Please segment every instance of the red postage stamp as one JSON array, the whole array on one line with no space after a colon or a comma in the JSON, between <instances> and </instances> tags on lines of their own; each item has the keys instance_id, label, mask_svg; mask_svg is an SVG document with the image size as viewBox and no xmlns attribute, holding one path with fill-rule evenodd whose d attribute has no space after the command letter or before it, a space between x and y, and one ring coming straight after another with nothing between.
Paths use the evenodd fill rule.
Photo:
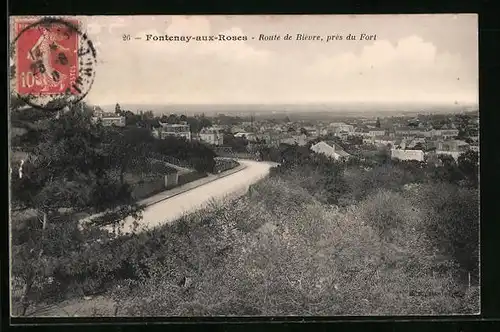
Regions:
<instances>
[{"instance_id":1,"label":"red postage stamp","mask_svg":"<svg viewBox=\"0 0 500 332\"><path fill-rule=\"evenodd\" d=\"M17 93L21 95L46 95L77 94L82 93L75 83L78 79L79 65L78 56L79 34L69 26L78 26L78 20L70 20L63 24L37 24L36 20L26 19L20 19L15 21L15 29L18 36L15 46L16 58Z\"/></svg>"}]
</instances>

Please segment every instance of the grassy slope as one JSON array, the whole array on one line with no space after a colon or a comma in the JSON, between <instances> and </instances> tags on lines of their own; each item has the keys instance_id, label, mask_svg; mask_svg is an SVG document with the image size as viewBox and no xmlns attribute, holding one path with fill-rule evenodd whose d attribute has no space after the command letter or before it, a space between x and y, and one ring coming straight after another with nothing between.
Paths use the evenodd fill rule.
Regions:
<instances>
[{"instance_id":1,"label":"grassy slope","mask_svg":"<svg viewBox=\"0 0 500 332\"><path fill-rule=\"evenodd\" d=\"M184 218L175 224L131 239L126 247L156 248L133 258L147 266L147 272L139 282L121 282L104 297L95 300L96 304L107 301L108 305L97 310L90 302L86 304L87 312L79 315L106 315L115 312L110 299L117 301L118 315L157 316L188 315L392 315L473 313L478 311L478 288L465 289L448 266L452 263L450 259L436 254L431 242L418 227L426 218L425 211L413 208L420 197L414 192L402 193L382 191L354 205L342 209L321 203L299 186L279 178L269 178L257 185L251 193L231 205L216 206ZM369 222L375 219L394 220L402 224L390 234L383 233ZM186 277L189 282L182 287L178 282Z\"/></svg>"}]
</instances>

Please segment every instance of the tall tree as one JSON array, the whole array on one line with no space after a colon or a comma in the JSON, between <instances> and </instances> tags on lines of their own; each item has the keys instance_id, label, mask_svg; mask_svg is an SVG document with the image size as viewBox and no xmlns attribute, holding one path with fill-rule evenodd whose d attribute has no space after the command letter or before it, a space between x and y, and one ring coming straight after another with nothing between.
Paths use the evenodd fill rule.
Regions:
<instances>
[{"instance_id":1,"label":"tall tree","mask_svg":"<svg viewBox=\"0 0 500 332\"><path fill-rule=\"evenodd\" d=\"M33 285L43 283L44 278L51 275L50 263L54 260L50 254L64 252L64 232L78 232L77 224L60 223L66 218L68 211L72 214L84 211L92 213L97 213L119 208L117 213L105 213L100 222L111 222L121 219L127 215L134 215L139 209L133 201L128 186L123 185L110 176L110 170L116 167L117 160L106 155L101 144L106 128L92 122L89 115L72 108L68 112L62 113L60 117L51 121L48 129L43 132L39 143L24 163L19 173L13 172L11 179L11 199L16 205L35 210L40 218L40 224L22 229L12 233L16 256L13 256L12 269L14 275L23 281L24 287L21 301L23 305L22 314L26 314Z\"/></svg>"},{"instance_id":2,"label":"tall tree","mask_svg":"<svg viewBox=\"0 0 500 332\"><path fill-rule=\"evenodd\" d=\"M150 131L146 129L133 127L125 130L118 128L111 128L107 133L105 140L106 144L104 150L108 158L113 160L114 171L118 172L118 176L121 185L125 185L124 177L126 172L134 170L138 171L142 169L146 169L148 165L148 156L153 144L154 139Z\"/></svg>"},{"instance_id":3,"label":"tall tree","mask_svg":"<svg viewBox=\"0 0 500 332\"><path fill-rule=\"evenodd\" d=\"M212 126L212 123L210 119L209 119L203 115L200 119L200 129L210 127Z\"/></svg>"},{"instance_id":4,"label":"tall tree","mask_svg":"<svg viewBox=\"0 0 500 332\"><path fill-rule=\"evenodd\" d=\"M123 114L122 113L122 110L120 105L119 104L118 102L115 106L115 113L119 115Z\"/></svg>"},{"instance_id":5,"label":"tall tree","mask_svg":"<svg viewBox=\"0 0 500 332\"><path fill-rule=\"evenodd\" d=\"M477 152L469 150L460 155L457 159L458 168L462 173L468 183L477 188L479 180L478 165L479 161L479 157Z\"/></svg>"},{"instance_id":6,"label":"tall tree","mask_svg":"<svg viewBox=\"0 0 500 332\"><path fill-rule=\"evenodd\" d=\"M167 118L167 119L166 123L167 122L170 124L178 124L180 121L179 117L175 114L170 114Z\"/></svg>"},{"instance_id":7,"label":"tall tree","mask_svg":"<svg viewBox=\"0 0 500 332\"><path fill-rule=\"evenodd\" d=\"M376 123L376 128L381 128L381 123L379 118L377 118Z\"/></svg>"}]
</instances>

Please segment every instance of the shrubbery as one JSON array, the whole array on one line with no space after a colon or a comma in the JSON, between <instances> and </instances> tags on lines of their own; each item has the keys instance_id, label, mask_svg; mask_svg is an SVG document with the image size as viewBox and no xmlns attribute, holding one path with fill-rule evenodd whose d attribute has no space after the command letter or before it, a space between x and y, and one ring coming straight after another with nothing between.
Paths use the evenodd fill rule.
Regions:
<instances>
[{"instance_id":1,"label":"shrubbery","mask_svg":"<svg viewBox=\"0 0 500 332\"><path fill-rule=\"evenodd\" d=\"M419 163L388 161L381 152L378 161L334 162L310 153L308 147L281 146L278 152L281 165L273 170L270 177L253 186L247 195L231 202L216 204L161 228L138 234L114 236L95 227L81 227L71 213L66 215L57 209L62 207L106 209L102 203L114 197L120 203L130 203L130 188L100 172L98 164L106 169L136 166L132 158L112 165L104 152L122 155L133 145L139 152L149 149L125 139L121 148L111 152L96 146L102 128L85 128L87 122L75 120L79 126L69 134L71 118L59 123L44 147L42 158L26 165L26 178L22 180L13 175L12 189L19 204L33 204L42 211L47 223L37 218L14 222L12 231L13 279L28 297L23 299L25 311L30 303L58 302L65 297L102 294L116 301L116 308L106 314L143 316L216 315L371 315L478 313L478 283L467 284L467 274L478 275L478 195L474 155L466 155L440 169ZM199 170L214 170L213 153L200 144L168 139L160 141L155 151L193 162ZM36 174L36 166L54 163L51 174ZM55 202L60 192L68 196L63 205L49 206Z\"/></svg>"},{"instance_id":2,"label":"shrubbery","mask_svg":"<svg viewBox=\"0 0 500 332\"><path fill-rule=\"evenodd\" d=\"M359 315L436 314L469 313L478 311L477 287L464 288L457 277L458 267L452 260L436 253L439 246L420 224L428 216L421 208L413 206L414 193L399 193L383 190L354 207L345 210L319 202L304 190L277 177L258 184L250 195L237 200L234 206L220 205L193 215L155 233L143 234L143 238L163 237L156 247L143 242L141 246L151 247L151 256L140 259L147 264L147 274L113 292L122 315L150 316L192 315ZM284 193L280 199L274 199L277 193Z\"/></svg>"}]
</instances>

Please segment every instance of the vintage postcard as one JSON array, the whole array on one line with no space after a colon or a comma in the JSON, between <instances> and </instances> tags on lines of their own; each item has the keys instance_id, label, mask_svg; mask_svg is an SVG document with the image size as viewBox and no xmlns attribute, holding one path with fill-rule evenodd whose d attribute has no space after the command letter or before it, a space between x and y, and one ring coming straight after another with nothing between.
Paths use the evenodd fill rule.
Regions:
<instances>
[{"instance_id":1,"label":"vintage postcard","mask_svg":"<svg viewBox=\"0 0 500 332\"><path fill-rule=\"evenodd\" d=\"M10 258L11 316L16 317L176 317L469 315L480 314L479 203L478 17L473 14L443 14L435 15L314 15L10 17Z\"/></svg>"}]
</instances>

